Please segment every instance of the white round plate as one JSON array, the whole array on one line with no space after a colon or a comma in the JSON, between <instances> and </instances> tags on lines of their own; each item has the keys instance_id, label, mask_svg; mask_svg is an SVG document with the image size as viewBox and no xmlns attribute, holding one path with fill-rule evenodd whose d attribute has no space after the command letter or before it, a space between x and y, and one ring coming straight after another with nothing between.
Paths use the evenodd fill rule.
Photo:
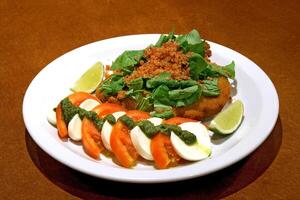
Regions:
<instances>
[{"instance_id":1,"label":"white round plate","mask_svg":"<svg viewBox=\"0 0 300 200\"><path fill-rule=\"evenodd\" d=\"M243 100L245 108L244 119L238 130L233 134L223 139L213 140L213 149L212 156L208 159L179 166L170 169L160 170L155 169L152 164L146 163L139 163L132 169L126 169L119 166L112 162L112 160L103 156L101 160L97 161L90 158L84 153L81 145L75 144L70 141L63 141L58 137L57 130L47 122L47 115L48 111L56 106L60 100L71 93L69 89L72 85L81 75L85 71L96 62L100 61L104 64L111 64L113 60L125 50L142 49L156 42L159 36L158 34L144 34L119 37L96 42L81 47L71 51L58 58L46 66L33 80L29 86L24 97L23 104L23 116L27 130L36 143L46 152L51 156L60 162L76 170L96 177L118 181L126 182L147 183L168 182L188 179L205 175L229 166L245 157L257 148L268 136L272 130L277 120L279 107L278 97L274 86L266 74L254 63L242 55L230 49L215 43L209 42L213 55L211 58L212 61L222 65L229 64L233 59L236 64L236 92L232 98Z\"/></svg>"}]
</instances>

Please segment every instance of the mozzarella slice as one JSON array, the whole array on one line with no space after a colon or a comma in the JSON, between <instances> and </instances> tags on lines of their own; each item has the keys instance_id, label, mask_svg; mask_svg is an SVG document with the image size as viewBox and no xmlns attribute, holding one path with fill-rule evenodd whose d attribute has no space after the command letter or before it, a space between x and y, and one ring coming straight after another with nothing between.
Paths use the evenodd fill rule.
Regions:
<instances>
[{"instance_id":1,"label":"mozzarella slice","mask_svg":"<svg viewBox=\"0 0 300 200\"><path fill-rule=\"evenodd\" d=\"M82 138L81 130L82 124L82 122L78 114L76 114L71 120L68 125L68 134L71 139L75 141L80 141ZM98 104L100 103L93 99L86 99L86 100L82 102L79 106L79 107L84 109L88 111L92 110L95 106L100 105Z\"/></svg>"},{"instance_id":2,"label":"mozzarella slice","mask_svg":"<svg viewBox=\"0 0 300 200\"><path fill-rule=\"evenodd\" d=\"M81 136L81 129L82 123L80 118L78 114L76 114L71 120L68 125L68 134L71 139L75 141L80 141L82 137Z\"/></svg>"},{"instance_id":3,"label":"mozzarella slice","mask_svg":"<svg viewBox=\"0 0 300 200\"><path fill-rule=\"evenodd\" d=\"M110 138L112 130L112 126L109 122L105 121L102 128L101 133L101 135L102 141L104 145L107 150L112 151L110 144ZM116 112L112 114L115 118L117 121L118 119L118 118L126 114L125 112L121 111L117 112Z\"/></svg>"},{"instance_id":4,"label":"mozzarella slice","mask_svg":"<svg viewBox=\"0 0 300 200\"><path fill-rule=\"evenodd\" d=\"M99 102L93 99L86 99L86 100L82 102L79 106L79 107L84 109L88 111L90 111L98 105L100 104Z\"/></svg>"},{"instance_id":5,"label":"mozzarella slice","mask_svg":"<svg viewBox=\"0 0 300 200\"><path fill-rule=\"evenodd\" d=\"M140 128L141 127L136 126L131 130L130 134L132 142L137 151L144 159L149 160L153 160L153 155L152 157L150 145L151 143L151 139L148 138ZM149 118L148 120L154 124L156 126L161 124L163 119L154 117L155 118Z\"/></svg>"},{"instance_id":6,"label":"mozzarella slice","mask_svg":"<svg viewBox=\"0 0 300 200\"><path fill-rule=\"evenodd\" d=\"M48 112L47 119L48 121L51 125L56 126L56 112L52 109Z\"/></svg>"},{"instance_id":7,"label":"mozzarella slice","mask_svg":"<svg viewBox=\"0 0 300 200\"><path fill-rule=\"evenodd\" d=\"M207 129L204 125L199 122L188 122L180 125L179 125L183 131L184 130L188 131L192 133L196 136L197 140L195 144L191 145L188 145L183 142L173 131L171 134L171 142L176 152L183 158L190 161L196 161L201 160L208 157L211 153L212 144L210 139L208 130Z\"/></svg>"}]
</instances>

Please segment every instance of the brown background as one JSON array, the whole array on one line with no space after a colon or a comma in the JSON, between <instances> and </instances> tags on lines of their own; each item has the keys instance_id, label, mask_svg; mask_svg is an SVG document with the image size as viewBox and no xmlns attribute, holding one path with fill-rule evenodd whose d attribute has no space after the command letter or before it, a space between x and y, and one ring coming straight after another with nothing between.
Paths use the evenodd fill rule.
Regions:
<instances>
[{"instance_id":1,"label":"brown background","mask_svg":"<svg viewBox=\"0 0 300 200\"><path fill-rule=\"evenodd\" d=\"M221 1L217 2L205 1L118 1L114 0L64 1L20 1L0 0L0 95L1 99L0 112L0 131L1 135L0 150L0 199L69 199L84 198L88 199L101 198L115 199L122 198L149 198L162 199L166 198L237 199L299 199L300 177L299 163L300 159L299 120L299 98L300 60L299 19L300 1ZM184 182L158 185L143 185L121 184L93 178L72 170L57 162L47 155L33 142L25 128L22 117L22 99L28 85L35 75L47 64L64 53L88 43L121 35L145 33L168 33L174 27L177 33L185 33L194 28L199 30L204 38L227 46L243 54L254 61L269 75L276 87L280 101L280 114L274 130L264 144L248 157L240 162L220 172L204 177Z\"/></svg>"}]
</instances>

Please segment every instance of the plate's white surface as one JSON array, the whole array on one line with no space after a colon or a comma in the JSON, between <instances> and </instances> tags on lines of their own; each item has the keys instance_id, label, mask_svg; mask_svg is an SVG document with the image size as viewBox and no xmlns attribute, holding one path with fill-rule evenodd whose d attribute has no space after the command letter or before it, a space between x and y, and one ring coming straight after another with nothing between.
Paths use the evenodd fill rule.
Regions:
<instances>
[{"instance_id":1,"label":"plate's white surface","mask_svg":"<svg viewBox=\"0 0 300 200\"><path fill-rule=\"evenodd\" d=\"M227 64L233 60L236 62L236 69L237 91L233 98L240 99L244 102L245 108L244 120L238 130L232 135L222 140L213 140L213 152L211 158L198 162L193 162L186 165L164 170L157 170L151 165L143 163L139 163L134 169L126 169L118 166L109 159L102 156L102 160L96 161L88 157L83 151L82 146L73 143L69 141L63 141L59 139L56 129L49 124L46 117L49 110L56 106L59 101L70 93L69 89L82 73L98 60L105 64L110 64L120 54L125 50L134 49L142 49L156 42L159 36L158 34L146 34L144 35L134 35L108 39L83 46L65 54L52 62L48 65L33 79L26 92L23 103L23 115L26 127L34 141L46 152L51 156L62 163L74 169L93 176L117 181L130 182L167 182L192 178L208 174L226 167L238 161L246 156L256 149L267 137L270 133L275 125L278 114L279 106L277 93L272 83L266 74L254 63L242 55L226 47L210 42L212 53L211 60L219 64Z\"/></svg>"}]
</instances>

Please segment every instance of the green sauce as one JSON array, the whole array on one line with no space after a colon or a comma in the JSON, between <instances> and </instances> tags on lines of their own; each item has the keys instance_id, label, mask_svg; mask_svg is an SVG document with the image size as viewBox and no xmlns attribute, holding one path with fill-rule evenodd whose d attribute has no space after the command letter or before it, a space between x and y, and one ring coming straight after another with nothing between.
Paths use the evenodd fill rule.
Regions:
<instances>
[{"instance_id":1,"label":"green sauce","mask_svg":"<svg viewBox=\"0 0 300 200\"><path fill-rule=\"evenodd\" d=\"M86 111L86 110L79 107L73 105L71 101L67 98L66 98L61 101L61 103L63 115L64 120L67 125L73 117L77 114L79 114L79 116L82 120L85 117L92 121L95 126L97 129L97 130L101 131L103 125L105 120L102 119L98 117L97 113L93 111Z\"/></svg>"},{"instance_id":2,"label":"green sauce","mask_svg":"<svg viewBox=\"0 0 300 200\"><path fill-rule=\"evenodd\" d=\"M159 132L163 133L170 136L171 132L174 132L185 144L190 145L194 144L196 141L196 136L192 133L188 131L184 130L181 129L178 125L162 124L158 126Z\"/></svg>"},{"instance_id":3,"label":"green sauce","mask_svg":"<svg viewBox=\"0 0 300 200\"><path fill-rule=\"evenodd\" d=\"M125 124L129 129L133 129L136 125L134 121L129 117L126 115L124 115L120 117L119 120Z\"/></svg>"},{"instance_id":4,"label":"green sauce","mask_svg":"<svg viewBox=\"0 0 300 200\"><path fill-rule=\"evenodd\" d=\"M138 125L146 136L151 139L154 136L159 132L159 129L152 123L148 120L142 120L144 121L140 121L138 124Z\"/></svg>"},{"instance_id":5,"label":"green sauce","mask_svg":"<svg viewBox=\"0 0 300 200\"><path fill-rule=\"evenodd\" d=\"M66 98L61 101L61 104L63 115L64 120L67 125L70 121L74 116L74 115L78 114L79 110L79 108L73 105L69 99L67 98Z\"/></svg>"},{"instance_id":6,"label":"green sauce","mask_svg":"<svg viewBox=\"0 0 300 200\"><path fill-rule=\"evenodd\" d=\"M107 121L112 125L113 125L117 122L116 121L115 117L111 114L107 115L104 117L105 122L106 121Z\"/></svg>"},{"instance_id":7,"label":"green sauce","mask_svg":"<svg viewBox=\"0 0 300 200\"><path fill-rule=\"evenodd\" d=\"M159 132L163 133L170 136L171 132L174 132L185 144L190 145L194 144L196 141L196 136L192 133L188 131L181 129L178 125L162 124L156 126L148 120L142 120L136 124L131 118L126 115L124 115L119 118L120 122L121 120L129 129L133 129L137 124L148 138L152 138ZM108 121L113 126L116 122L116 118L112 115L108 115L103 119L99 117L96 112L92 111L87 111L79 107L73 105L71 101L67 97L61 101L61 103L64 121L65 121L67 125L74 116L74 115L79 114L79 116L82 120L85 117L92 121L95 126L100 132L102 128L105 121Z\"/></svg>"}]
</instances>

